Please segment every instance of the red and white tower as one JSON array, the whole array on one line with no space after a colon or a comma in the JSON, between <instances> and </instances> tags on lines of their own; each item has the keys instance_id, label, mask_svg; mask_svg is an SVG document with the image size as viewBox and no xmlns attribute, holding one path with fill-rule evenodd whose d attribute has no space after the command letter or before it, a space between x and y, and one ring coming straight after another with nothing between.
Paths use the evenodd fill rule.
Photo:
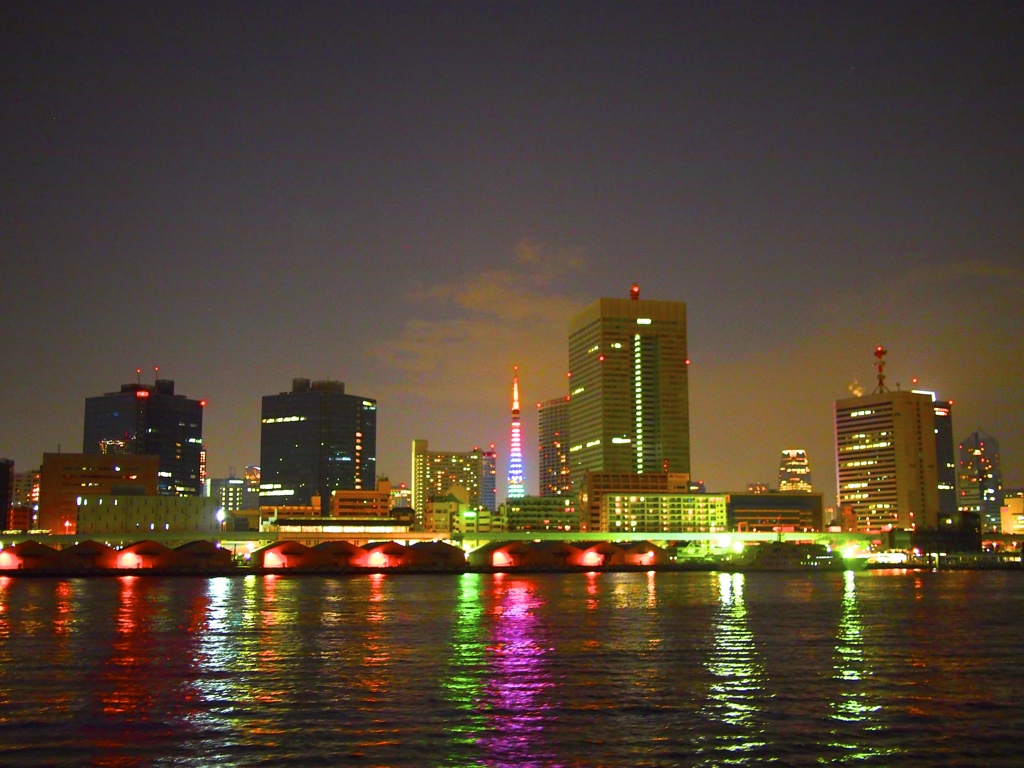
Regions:
<instances>
[{"instance_id":1,"label":"red and white tower","mask_svg":"<svg viewBox=\"0 0 1024 768\"><path fill-rule=\"evenodd\" d=\"M518 366L514 367L512 413L511 426L507 499L522 499L525 495L522 453L522 437L518 383Z\"/></svg>"}]
</instances>

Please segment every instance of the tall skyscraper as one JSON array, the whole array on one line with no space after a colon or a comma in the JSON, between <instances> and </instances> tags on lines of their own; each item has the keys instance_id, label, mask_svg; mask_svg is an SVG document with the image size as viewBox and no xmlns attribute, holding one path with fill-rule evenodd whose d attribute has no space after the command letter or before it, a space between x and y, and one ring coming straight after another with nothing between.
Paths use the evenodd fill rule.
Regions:
<instances>
[{"instance_id":1,"label":"tall skyscraper","mask_svg":"<svg viewBox=\"0 0 1024 768\"><path fill-rule=\"evenodd\" d=\"M466 452L443 452L429 451L428 440L416 439L412 441L412 501L417 523L422 526L427 503L433 498L447 495L455 485L464 489L469 506L475 510L485 506L482 494L488 482L493 486L494 479L493 466L493 455L487 460L488 453L477 448Z\"/></svg>"},{"instance_id":2,"label":"tall skyscraper","mask_svg":"<svg viewBox=\"0 0 1024 768\"><path fill-rule=\"evenodd\" d=\"M116 454L155 455L159 457L158 488L159 495L198 496L203 492L200 473L204 400L194 400L175 393L174 381L158 378L153 386L140 383L122 385L120 391L87 398L85 404L83 454Z\"/></svg>"},{"instance_id":3,"label":"tall skyscraper","mask_svg":"<svg viewBox=\"0 0 1024 768\"><path fill-rule=\"evenodd\" d=\"M525 490L522 454L522 434L518 382L517 366L514 370L511 420L507 499L522 499L525 495Z\"/></svg>"},{"instance_id":4,"label":"tall skyscraper","mask_svg":"<svg viewBox=\"0 0 1024 768\"><path fill-rule=\"evenodd\" d=\"M581 487L586 471L613 473L690 473L686 308L684 302L640 299L640 286L632 285L629 299L601 298L572 318L569 327L570 396L569 417L571 479L575 489Z\"/></svg>"},{"instance_id":5,"label":"tall skyscraper","mask_svg":"<svg viewBox=\"0 0 1024 768\"><path fill-rule=\"evenodd\" d=\"M960 512L971 512L979 514L985 531L999 531L1001 527L1000 513L1003 502L1003 490L1000 464L999 443L995 438L981 431L975 431L962 440L959 445L958 490L958 507Z\"/></svg>"},{"instance_id":6,"label":"tall skyscraper","mask_svg":"<svg viewBox=\"0 0 1024 768\"><path fill-rule=\"evenodd\" d=\"M957 466L952 426L952 410L953 402L938 400L934 392L921 390L912 390L916 393L928 396L932 401L934 417L936 449L936 461L938 482L939 512L940 519L948 525L958 522L958 504L956 487L957 479Z\"/></svg>"},{"instance_id":7,"label":"tall skyscraper","mask_svg":"<svg viewBox=\"0 0 1024 768\"><path fill-rule=\"evenodd\" d=\"M931 399L926 395L905 391L890 392L882 390L871 395L840 400L835 402L835 435L838 499L840 510L852 509L856 530L865 531L896 529L936 528L938 516L938 489L934 416Z\"/></svg>"},{"instance_id":8,"label":"tall skyscraper","mask_svg":"<svg viewBox=\"0 0 1024 768\"><path fill-rule=\"evenodd\" d=\"M314 497L319 497L321 515L329 515L332 490L351 490L376 487L376 400L346 393L343 382L293 379L291 391L262 397L260 481L260 506L310 506Z\"/></svg>"},{"instance_id":9,"label":"tall skyscraper","mask_svg":"<svg viewBox=\"0 0 1024 768\"><path fill-rule=\"evenodd\" d=\"M569 397L561 397L538 403L538 427L539 449L538 461L539 473L539 495L543 497L566 496L570 495L571 489L569 458Z\"/></svg>"},{"instance_id":10,"label":"tall skyscraper","mask_svg":"<svg viewBox=\"0 0 1024 768\"><path fill-rule=\"evenodd\" d=\"M497 456L494 444L490 444L490 450L481 452L481 478L480 505L492 512L497 512L496 486Z\"/></svg>"},{"instance_id":11,"label":"tall skyscraper","mask_svg":"<svg viewBox=\"0 0 1024 768\"><path fill-rule=\"evenodd\" d=\"M782 451L779 473L779 484L778 488L780 492L813 492L809 464L806 452L801 449L788 449Z\"/></svg>"}]
</instances>

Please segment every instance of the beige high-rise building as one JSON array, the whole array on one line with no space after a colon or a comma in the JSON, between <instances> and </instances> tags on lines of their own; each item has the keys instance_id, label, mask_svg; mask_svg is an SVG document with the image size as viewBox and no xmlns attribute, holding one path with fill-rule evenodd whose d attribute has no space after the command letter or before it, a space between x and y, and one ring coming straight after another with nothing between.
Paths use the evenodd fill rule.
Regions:
<instances>
[{"instance_id":1,"label":"beige high-rise building","mask_svg":"<svg viewBox=\"0 0 1024 768\"><path fill-rule=\"evenodd\" d=\"M573 488L580 488L586 472L690 474L686 306L684 302L639 299L639 286L633 285L628 298L601 298L573 317L569 326L570 399L569 404L569 458Z\"/></svg>"},{"instance_id":2,"label":"beige high-rise building","mask_svg":"<svg viewBox=\"0 0 1024 768\"><path fill-rule=\"evenodd\" d=\"M903 391L883 391L867 396L838 400L835 404L835 444L836 448L838 501L840 510L849 510L856 531L896 529L936 528L939 507L934 412L932 399L925 394Z\"/></svg>"},{"instance_id":3,"label":"beige high-rise building","mask_svg":"<svg viewBox=\"0 0 1024 768\"><path fill-rule=\"evenodd\" d=\"M467 452L447 452L429 451L427 440L413 439L412 444L412 501L417 523L424 526L426 505L432 498L445 496L453 486L457 485L465 489L468 494L467 504L474 509L482 505L482 487L484 475L486 453L477 448Z\"/></svg>"}]
</instances>

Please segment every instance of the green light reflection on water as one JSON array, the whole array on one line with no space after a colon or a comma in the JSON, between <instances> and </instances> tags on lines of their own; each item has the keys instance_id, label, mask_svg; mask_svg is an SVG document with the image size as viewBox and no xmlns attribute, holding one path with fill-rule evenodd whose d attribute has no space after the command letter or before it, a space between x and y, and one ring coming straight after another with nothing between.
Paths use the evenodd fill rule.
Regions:
<instances>
[{"instance_id":1,"label":"green light reflection on water","mask_svg":"<svg viewBox=\"0 0 1024 768\"><path fill-rule=\"evenodd\" d=\"M828 746L843 753L836 759L821 757L819 763L874 760L879 757L898 754L899 750L870 748L858 742L858 732L881 730L877 714L882 707L871 703L865 685L871 674L864 652L863 624L857 599L855 571L845 571L844 576L844 588L841 617L838 624L832 678L839 687L838 698L830 703L829 717L838 725L831 732L835 739Z\"/></svg>"},{"instance_id":2,"label":"green light reflection on water","mask_svg":"<svg viewBox=\"0 0 1024 768\"><path fill-rule=\"evenodd\" d=\"M484 629L481 624L484 611L481 595L483 577L479 574L467 573L460 577L451 645L451 654L448 661L450 675L442 681L445 697L457 707L465 712L465 718L450 723L446 730L451 737L454 754L443 756L441 766L465 766L465 759L458 749L477 743L480 734L486 727L486 719L482 713L483 687L480 674L486 663L485 654Z\"/></svg>"}]
</instances>

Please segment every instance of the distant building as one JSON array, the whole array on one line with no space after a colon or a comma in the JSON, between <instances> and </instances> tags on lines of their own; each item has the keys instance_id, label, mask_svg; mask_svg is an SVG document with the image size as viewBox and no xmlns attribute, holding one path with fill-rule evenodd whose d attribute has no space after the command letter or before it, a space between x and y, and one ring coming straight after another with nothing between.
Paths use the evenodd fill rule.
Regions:
<instances>
[{"instance_id":1,"label":"distant building","mask_svg":"<svg viewBox=\"0 0 1024 768\"><path fill-rule=\"evenodd\" d=\"M931 399L926 395L905 391L883 391L868 396L843 399L835 402L835 434L839 506L858 532L897 529L936 528L938 518L938 483L934 415Z\"/></svg>"},{"instance_id":2,"label":"distant building","mask_svg":"<svg viewBox=\"0 0 1024 768\"><path fill-rule=\"evenodd\" d=\"M141 539L152 533L182 533L185 539L193 535L208 535L217 533L222 530L223 516L216 499L204 497L184 497L113 495L80 496L76 508L78 535L128 536Z\"/></svg>"},{"instance_id":3,"label":"distant building","mask_svg":"<svg viewBox=\"0 0 1024 768\"><path fill-rule=\"evenodd\" d=\"M291 391L262 397L260 480L260 506L302 506L310 504L314 496L321 499L321 514L328 515L331 492L338 490L357 490L374 487L376 479L376 400L347 393L342 382L293 379Z\"/></svg>"},{"instance_id":4,"label":"distant building","mask_svg":"<svg viewBox=\"0 0 1024 768\"><path fill-rule=\"evenodd\" d=\"M792 492L800 492L811 493L813 489L808 458L805 450L799 449L788 449L782 451L778 480L778 490L783 493Z\"/></svg>"},{"instance_id":5,"label":"distant building","mask_svg":"<svg viewBox=\"0 0 1024 768\"><path fill-rule=\"evenodd\" d=\"M593 532L608 532L613 530L614 524L609 516L609 509L604 500L608 495L625 496L636 496L654 494L668 494L680 496L703 495L693 493L690 488L689 475L682 473L609 473L587 472L584 476L579 508L581 530Z\"/></svg>"},{"instance_id":6,"label":"distant building","mask_svg":"<svg viewBox=\"0 0 1024 768\"><path fill-rule=\"evenodd\" d=\"M999 531L1001 524L1001 508L1003 504L1003 490L998 441L990 435L976 430L959 443L958 490L958 508L960 512L975 512L981 516L983 531Z\"/></svg>"},{"instance_id":7,"label":"distant building","mask_svg":"<svg viewBox=\"0 0 1024 768\"><path fill-rule=\"evenodd\" d=\"M1024 535L1024 496L1020 495L1008 496L1004 499L1004 504L1001 510L1001 524L1000 529L1002 533L1016 536Z\"/></svg>"},{"instance_id":8,"label":"distant building","mask_svg":"<svg viewBox=\"0 0 1024 768\"><path fill-rule=\"evenodd\" d=\"M686 309L684 302L640 299L639 285L632 286L629 299L601 298L571 318L569 326L570 399L569 403L570 469L574 489L581 488L587 472L623 474L690 474Z\"/></svg>"},{"instance_id":9,"label":"distant building","mask_svg":"<svg viewBox=\"0 0 1024 768\"><path fill-rule=\"evenodd\" d=\"M936 447L936 457L939 503L939 517L947 525L957 524L958 519L957 478L957 464L952 424L952 401L935 400L934 393L923 393L932 395L933 401Z\"/></svg>"},{"instance_id":10,"label":"distant building","mask_svg":"<svg viewBox=\"0 0 1024 768\"><path fill-rule=\"evenodd\" d=\"M561 397L538 403L538 442L539 496L544 497L561 497L570 495L572 491L569 458L569 397Z\"/></svg>"},{"instance_id":11,"label":"distant building","mask_svg":"<svg viewBox=\"0 0 1024 768\"><path fill-rule=\"evenodd\" d=\"M69 534L80 533L77 515L81 500L93 496L115 495L122 496L154 496L158 495L160 457L155 455L66 453L45 453L40 474L39 515L39 527L55 534Z\"/></svg>"},{"instance_id":12,"label":"distant building","mask_svg":"<svg viewBox=\"0 0 1024 768\"><path fill-rule=\"evenodd\" d=\"M13 482L13 492L11 512L12 518L11 529L24 530L37 529L39 525L40 472L37 468L26 472L15 472Z\"/></svg>"},{"instance_id":13,"label":"distant building","mask_svg":"<svg viewBox=\"0 0 1024 768\"><path fill-rule=\"evenodd\" d=\"M240 510L254 508L246 506L247 496L247 484L245 478L228 477L230 478L209 478L203 482L208 491L203 495L217 500L219 507L228 512L232 512Z\"/></svg>"},{"instance_id":14,"label":"distant building","mask_svg":"<svg viewBox=\"0 0 1024 768\"><path fill-rule=\"evenodd\" d=\"M727 513L729 530L756 532L789 531L824 531L824 505L822 493L793 492L745 493L728 493Z\"/></svg>"},{"instance_id":15,"label":"distant building","mask_svg":"<svg viewBox=\"0 0 1024 768\"><path fill-rule=\"evenodd\" d=\"M641 492L626 493L606 492L601 497L601 510L602 530L611 533L684 533L723 532L728 530L727 513L727 496L723 494L693 494L673 492Z\"/></svg>"},{"instance_id":16,"label":"distant building","mask_svg":"<svg viewBox=\"0 0 1024 768\"><path fill-rule=\"evenodd\" d=\"M466 489L468 496L468 504L474 508L483 506L483 490L486 478L493 478L489 468L494 466L486 458L487 453L477 448L463 452L446 452L430 451L427 440L417 439L412 441L412 501L418 523L422 525L425 507L428 500L435 497L447 495L450 488L456 485Z\"/></svg>"},{"instance_id":17,"label":"distant building","mask_svg":"<svg viewBox=\"0 0 1024 768\"><path fill-rule=\"evenodd\" d=\"M406 509L413 508L411 488L404 483L401 483L397 486L392 486L391 491L391 503L392 509L402 508Z\"/></svg>"},{"instance_id":18,"label":"distant building","mask_svg":"<svg viewBox=\"0 0 1024 768\"><path fill-rule=\"evenodd\" d=\"M390 481L385 478L377 478L376 488L353 490L334 490L331 495L329 516L333 518L345 518L386 517L392 514L392 493Z\"/></svg>"},{"instance_id":19,"label":"distant building","mask_svg":"<svg viewBox=\"0 0 1024 768\"><path fill-rule=\"evenodd\" d=\"M122 385L120 391L86 398L82 453L93 455L154 455L159 457L158 490L160 495L201 496L201 465L203 410L206 401L190 399L175 392L174 381L158 378L153 386L139 383Z\"/></svg>"},{"instance_id":20,"label":"distant building","mask_svg":"<svg viewBox=\"0 0 1024 768\"><path fill-rule=\"evenodd\" d=\"M488 451L481 451L481 480L480 505L493 512L497 510L496 484L497 464L497 455L493 443Z\"/></svg>"},{"instance_id":21,"label":"distant building","mask_svg":"<svg viewBox=\"0 0 1024 768\"><path fill-rule=\"evenodd\" d=\"M9 459L0 459L0 524L3 530L9 530L13 529L11 517L14 495L14 461Z\"/></svg>"},{"instance_id":22,"label":"distant building","mask_svg":"<svg viewBox=\"0 0 1024 768\"><path fill-rule=\"evenodd\" d=\"M521 499L506 501L502 508L506 526L508 531L563 531L567 532L580 530L580 518L575 500L568 496L527 496Z\"/></svg>"}]
</instances>

